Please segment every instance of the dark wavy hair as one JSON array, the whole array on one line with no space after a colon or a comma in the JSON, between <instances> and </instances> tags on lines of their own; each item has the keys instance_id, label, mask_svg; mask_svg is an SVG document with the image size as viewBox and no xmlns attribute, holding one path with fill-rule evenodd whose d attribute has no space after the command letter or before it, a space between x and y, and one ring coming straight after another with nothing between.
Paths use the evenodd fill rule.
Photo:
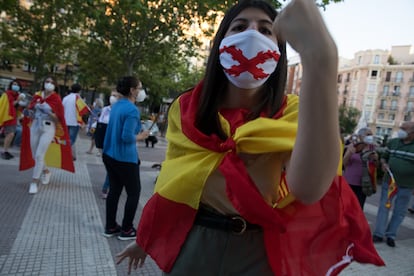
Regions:
<instances>
[{"instance_id":1,"label":"dark wavy hair","mask_svg":"<svg viewBox=\"0 0 414 276\"><path fill-rule=\"evenodd\" d=\"M131 94L130 89L138 87L139 81L137 77L133 76L126 76L120 79L119 78L116 88L117 92L118 92L124 96L128 97Z\"/></svg>"},{"instance_id":2,"label":"dark wavy hair","mask_svg":"<svg viewBox=\"0 0 414 276\"><path fill-rule=\"evenodd\" d=\"M22 87L21 84L18 80L13 80L9 83L8 88L8 90L12 90L12 85L13 83L17 83L21 90Z\"/></svg>"},{"instance_id":3,"label":"dark wavy hair","mask_svg":"<svg viewBox=\"0 0 414 276\"><path fill-rule=\"evenodd\" d=\"M278 13L274 7L268 2L261 0L241 0L227 11L220 25L215 37L208 61L205 75L203 88L200 97L198 109L196 116L195 123L196 127L206 135L216 134L223 139L227 138L220 126L218 115L219 105L223 98L228 82L221 65L219 61L219 46L234 18L241 12L247 8L256 8L261 10L267 14L273 21ZM251 111L249 119L254 119L258 117L263 109L268 117L272 117L281 107L283 100L287 74L287 67L286 46L285 42L278 41L278 45L281 55L276 70L272 73L267 81L263 85L260 92L262 96L260 103Z\"/></svg>"}]
</instances>

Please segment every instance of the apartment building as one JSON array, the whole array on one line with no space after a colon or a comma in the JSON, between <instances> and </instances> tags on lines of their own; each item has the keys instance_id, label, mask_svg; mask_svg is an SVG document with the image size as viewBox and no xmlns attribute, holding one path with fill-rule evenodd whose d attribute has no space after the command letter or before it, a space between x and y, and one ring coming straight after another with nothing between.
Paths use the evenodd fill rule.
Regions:
<instances>
[{"instance_id":1,"label":"apartment building","mask_svg":"<svg viewBox=\"0 0 414 276\"><path fill-rule=\"evenodd\" d=\"M413 45L404 45L402 46L392 46L390 50L368 50L355 52L353 59L344 59L340 58L337 82L338 105L352 106L360 110L362 118L369 127L378 135L394 136L402 121L412 121L414 118L414 49ZM288 80L286 92L295 94L299 93L302 71L300 63L296 60L293 62L289 61Z\"/></svg>"}]
</instances>

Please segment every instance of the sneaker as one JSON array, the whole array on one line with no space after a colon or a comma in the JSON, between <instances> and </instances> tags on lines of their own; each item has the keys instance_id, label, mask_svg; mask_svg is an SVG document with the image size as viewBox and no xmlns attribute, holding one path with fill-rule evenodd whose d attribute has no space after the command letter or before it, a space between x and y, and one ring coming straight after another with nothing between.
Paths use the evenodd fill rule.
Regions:
<instances>
[{"instance_id":1,"label":"sneaker","mask_svg":"<svg viewBox=\"0 0 414 276\"><path fill-rule=\"evenodd\" d=\"M14 158L14 156L8 152L3 152L1 155L3 159L8 160Z\"/></svg>"},{"instance_id":2,"label":"sneaker","mask_svg":"<svg viewBox=\"0 0 414 276\"><path fill-rule=\"evenodd\" d=\"M395 247L396 246L395 243L394 239L388 237L386 241L387 245L391 247Z\"/></svg>"},{"instance_id":3,"label":"sneaker","mask_svg":"<svg viewBox=\"0 0 414 276\"><path fill-rule=\"evenodd\" d=\"M36 194L38 191L37 184L33 182L33 183L30 184L29 193L30 194Z\"/></svg>"},{"instance_id":4,"label":"sneaker","mask_svg":"<svg viewBox=\"0 0 414 276\"><path fill-rule=\"evenodd\" d=\"M373 242L376 243L384 241L383 240L383 238L375 235L373 237Z\"/></svg>"},{"instance_id":5,"label":"sneaker","mask_svg":"<svg viewBox=\"0 0 414 276\"><path fill-rule=\"evenodd\" d=\"M105 229L105 233L104 231L103 236L107 237L108 238L112 237L119 234L120 232L121 234L121 228L118 224L117 226L111 229Z\"/></svg>"},{"instance_id":6,"label":"sneaker","mask_svg":"<svg viewBox=\"0 0 414 276\"><path fill-rule=\"evenodd\" d=\"M41 180L42 184L45 185L49 184L51 175L51 172L49 171L46 173L42 173Z\"/></svg>"},{"instance_id":7,"label":"sneaker","mask_svg":"<svg viewBox=\"0 0 414 276\"><path fill-rule=\"evenodd\" d=\"M132 228L128 231L121 231L121 233L118 237L119 240L124 240L122 241L131 240L135 240L136 238L136 230L133 228Z\"/></svg>"},{"instance_id":8,"label":"sneaker","mask_svg":"<svg viewBox=\"0 0 414 276\"><path fill-rule=\"evenodd\" d=\"M414 207L412 208L408 208L409 213L414 214Z\"/></svg>"}]
</instances>

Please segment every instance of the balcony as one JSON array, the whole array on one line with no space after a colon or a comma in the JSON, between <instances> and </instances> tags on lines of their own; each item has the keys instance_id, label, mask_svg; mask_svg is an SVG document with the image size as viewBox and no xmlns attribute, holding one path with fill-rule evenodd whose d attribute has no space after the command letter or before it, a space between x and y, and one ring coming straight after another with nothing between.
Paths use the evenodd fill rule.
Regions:
<instances>
[{"instance_id":1,"label":"balcony","mask_svg":"<svg viewBox=\"0 0 414 276\"><path fill-rule=\"evenodd\" d=\"M376 119L376 124L380 124L384 126L394 126L395 122L395 120L381 119Z\"/></svg>"},{"instance_id":2,"label":"balcony","mask_svg":"<svg viewBox=\"0 0 414 276\"><path fill-rule=\"evenodd\" d=\"M384 82L400 83L402 83L404 79L402 78L385 78Z\"/></svg>"}]
</instances>

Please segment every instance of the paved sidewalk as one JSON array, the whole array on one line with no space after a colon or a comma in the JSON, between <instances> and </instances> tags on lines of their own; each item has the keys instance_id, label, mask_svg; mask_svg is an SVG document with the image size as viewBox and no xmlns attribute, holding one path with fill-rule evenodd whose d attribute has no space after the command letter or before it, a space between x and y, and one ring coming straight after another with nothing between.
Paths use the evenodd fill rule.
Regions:
<instances>
[{"instance_id":1,"label":"paved sidewalk","mask_svg":"<svg viewBox=\"0 0 414 276\"><path fill-rule=\"evenodd\" d=\"M76 173L72 174L61 170L53 169L50 184L41 186L38 194L29 196L28 191L32 171L18 172L18 158L7 160L0 159L0 216L2 228L0 228L0 275L83 275L87 276L100 275L126 275L126 263L116 266L114 262L116 253L129 243L115 238L108 239L102 236L104 222L105 202L100 195L101 186L105 177L105 170L100 156L86 154L90 141L87 137L81 136L77 142L77 150ZM410 215L404 220L404 227L407 238L397 241L397 247L391 248L384 244L375 245L387 264L386 268L379 268L369 265L352 264L340 275L414 275L414 216ZM145 148L144 142L138 145L142 160L141 171L142 188L139 207L134 223L137 224L144 205L151 195L158 171L151 166L162 161L162 152L166 147L166 142L161 138L155 150ZM131 274L134 275L149 275L158 276L162 273L149 257L143 268ZM366 210L367 216L375 214L377 208L368 202ZM118 218L121 222L125 197L124 193L121 198ZM14 149L12 153L18 155L18 150Z\"/></svg>"}]
</instances>

